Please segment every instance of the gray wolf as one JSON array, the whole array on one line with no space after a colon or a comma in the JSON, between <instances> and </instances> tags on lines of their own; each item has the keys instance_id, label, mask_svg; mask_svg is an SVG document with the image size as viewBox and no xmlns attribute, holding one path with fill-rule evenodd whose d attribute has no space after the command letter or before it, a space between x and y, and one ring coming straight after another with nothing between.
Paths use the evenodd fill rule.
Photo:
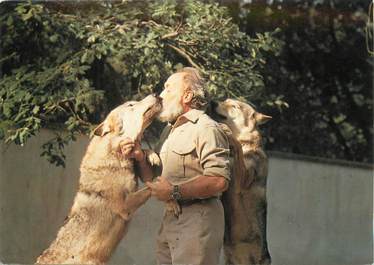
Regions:
<instances>
[{"instance_id":1,"label":"gray wolf","mask_svg":"<svg viewBox=\"0 0 374 265\"><path fill-rule=\"evenodd\" d=\"M232 99L226 99L225 101L219 102L214 107L214 112L217 114L215 118L228 126L231 132L230 148L234 148L234 152L238 157L240 165L234 163L230 185L227 191L223 194L222 199L225 211L225 232L224 249L226 260L226 264L270 264L271 260L267 245L266 234L266 219L267 213L266 186L268 167L268 159L262 148L262 138L257 126L267 122L271 117L258 112L250 105L240 101ZM244 166L244 172L239 169Z\"/></svg>"},{"instance_id":2,"label":"gray wolf","mask_svg":"<svg viewBox=\"0 0 374 265\"><path fill-rule=\"evenodd\" d=\"M142 136L144 130L161 109L161 99L152 95L138 102L133 101L125 103L114 109L94 131L94 135L88 146L80 167L79 189L75 197L73 205L65 222L59 231L56 238L52 243L37 259L36 263L41 264L103 264L107 262L115 248L125 234L134 211L138 208L150 197L151 193L149 189L137 191L137 179L135 175L133 162L121 153L121 143L128 138L138 142Z\"/></svg>"}]
</instances>

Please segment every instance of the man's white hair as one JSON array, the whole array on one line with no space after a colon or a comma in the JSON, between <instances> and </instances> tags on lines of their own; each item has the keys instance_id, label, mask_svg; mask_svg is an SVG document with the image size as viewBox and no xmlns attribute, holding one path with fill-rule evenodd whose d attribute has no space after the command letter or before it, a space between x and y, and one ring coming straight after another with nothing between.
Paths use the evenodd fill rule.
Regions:
<instances>
[{"instance_id":1,"label":"man's white hair","mask_svg":"<svg viewBox=\"0 0 374 265\"><path fill-rule=\"evenodd\" d=\"M193 94L193 98L191 101L191 108L198 109L204 109L207 105L208 101L208 97L207 92L205 88L205 81L198 70L196 68L190 67L184 67L177 72L186 74L184 76L185 90L190 90Z\"/></svg>"}]
</instances>

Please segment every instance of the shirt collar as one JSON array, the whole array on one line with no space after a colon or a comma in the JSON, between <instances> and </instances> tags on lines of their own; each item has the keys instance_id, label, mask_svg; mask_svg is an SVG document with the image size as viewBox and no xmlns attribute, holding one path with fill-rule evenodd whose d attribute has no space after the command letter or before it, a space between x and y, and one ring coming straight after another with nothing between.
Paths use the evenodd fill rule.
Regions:
<instances>
[{"instance_id":1,"label":"shirt collar","mask_svg":"<svg viewBox=\"0 0 374 265\"><path fill-rule=\"evenodd\" d=\"M204 112L204 111L196 109L192 109L187 112L181 115L173 125L170 124L172 127L171 131L183 124L189 121L196 123L197 121Z\"/></svg>"},{"instance_id":2,"label":"shirt collar","mask_svg":"<svg viewBox=\"0 0 374 265\"><path fill-rule=\"evenodd\" d=\"M182 115L190 121L194 123L196 123L196 122L203 113L204 115L204 111L196 109L190 109L190 110Z\"/></svg>"}]
</instances>

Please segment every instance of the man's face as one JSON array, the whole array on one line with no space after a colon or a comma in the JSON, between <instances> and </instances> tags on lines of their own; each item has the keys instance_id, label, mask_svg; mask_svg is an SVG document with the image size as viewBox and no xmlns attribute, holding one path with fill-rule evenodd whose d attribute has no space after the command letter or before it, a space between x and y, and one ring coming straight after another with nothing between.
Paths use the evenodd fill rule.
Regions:
<instances>
[{"instance_id":1,"label":"man's face","mask_svg":"<svg viewBox=\"0 0 374 265\"><path fill-rule=\"evenodd\" d=\"M165 122L172 122L176 120L184 111L182 103L182 99L184 92L184 83L183 79L184 73L175 73L170 76L167 80L164 85L164 89L160 95L163 100L162 101L163 108L161 112L158 117L160 121Z\"/></svg>"}]
</instances>

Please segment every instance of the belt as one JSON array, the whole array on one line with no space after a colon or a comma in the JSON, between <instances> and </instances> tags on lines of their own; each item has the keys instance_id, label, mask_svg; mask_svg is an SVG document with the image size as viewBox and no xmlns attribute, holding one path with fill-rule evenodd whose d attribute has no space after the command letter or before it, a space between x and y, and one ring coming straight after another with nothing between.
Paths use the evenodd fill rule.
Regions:
<instances>
[{"instance_id":1,"label":"belt","mask_svg":"<svg viewBox=\"0 0 374 265\"><path fill-rule=\"evenodd\" d=\"M216 199L218 197L208 197L210 198L198 199L199 198L194 199L178 200L178 204L182 207L190 206L190 205L199 203L203 203L207 202L212 199Z\"/></svg>"}]
</instances>

